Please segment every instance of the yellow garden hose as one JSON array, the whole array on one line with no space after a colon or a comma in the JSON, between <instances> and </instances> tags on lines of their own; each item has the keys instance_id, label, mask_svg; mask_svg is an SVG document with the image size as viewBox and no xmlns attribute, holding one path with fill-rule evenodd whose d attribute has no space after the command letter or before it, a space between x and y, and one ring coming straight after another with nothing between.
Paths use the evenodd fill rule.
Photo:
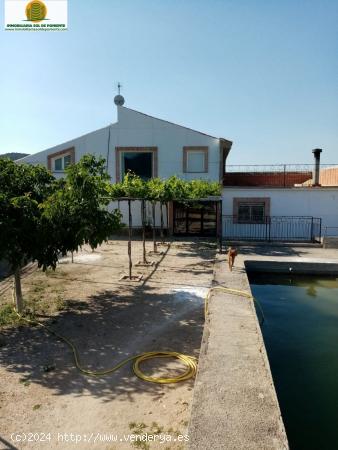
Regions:
<instances>
[{"instance_id":1,"label":"yellow garden hose","mask_svg":"<svg viewBox=\"0 0 338 450\"><path fill-rule=\"evenodd\" d=\"M194 357L180 353L171 351L158 351L146 352L127 358L123 360L112 368L100 371L94 371L86 369L81 366L78 351L76 347L70 339L54 331L53 329L38 321L24 317L16 311L16 313L20 319L28 323L40 326L67 344L73 354L75 365L80 372L84 374L96 377L100 377L114 372L129 362L134 361L133 366L133 371L137 377L145 381L162 384L175 383L187 380L195 376L197 369L197 359ZM144 361L157 358L174 358L183 362L187 368L183 374L173 377L168 378L160 377L153 377L145 375L140 368L140 364Z\"/></svg>"},{"instance_id":2,"label":"yellow garden hose","mask_svg":"<svg viewBox=\"0 0 338 450\"><path fill-rule=\"evenodd\" d=\"M208 313L208 307L209 301L211 296L214 291L220 291L246 297L252 299L253 299L253 296L249 293L245 291L240 290L226 287L222 286L216 286L211 288L210 288L206 296L205 301L205 318L207 317Z\"/></svg>"},{"instance_id":3,"label":"yellow garden hose","mask_svg":"<svg viewBox=\"0 0 338 450\"><path fill-rule=\"evenodd\" d=\"M72 352L76 368L82 373L90 376L99 377L113 373L129 362L133 361L133 370L136 376L144 381L162 384L176 383L187 380L194 377L197 371L197 360L195 357L172 351L159 351L145 352L125 359L113 367L109 369L98 371L94 371L86 369L81 366L78 350L71 340L55 331L46 325L38 321L24 317L15 310L20 319L28 323L40 326L59 339L66 343ZM143 373L140 368L140 364L144 361L157 358L174 358L183 362L186 367L186 371L180 375L168 378L162 377L152 377ZM214 291L222 291L254 299L248 292L220 286L216 286L209 289L205 299L205 317L207 317L209 299ZM14 289L13 296L14 298Z\"/></svg>"},{"instance_id":4,"label":"yellow garden hose","mask_svg":"<svg viewBox=\"0 0 338 450\"><path fill-rule=\"evenodd\" d=\"M216 286L211 288L210 288L206 296L205 301L205 319L207 318L208 312L208 307L209 301L211 296L214 291L221 291L239 296L248 298L255 302L258 307L260 311L262 316L262 319L261 326L265 320L265 317L262 309L260 304L256 298L252 296L249 292L237 289L227 287L223 286Z\"/></svg>"}]
</instances>

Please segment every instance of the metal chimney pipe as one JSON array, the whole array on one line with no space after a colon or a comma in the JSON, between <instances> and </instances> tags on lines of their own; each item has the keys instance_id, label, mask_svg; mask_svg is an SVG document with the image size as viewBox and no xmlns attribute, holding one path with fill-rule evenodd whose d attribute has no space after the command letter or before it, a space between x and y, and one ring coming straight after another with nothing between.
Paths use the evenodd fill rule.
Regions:
<instances>
[{"instance_id":1,"label":"metal chimney pipe","mask_svg":"<svg viewBox=\"0 0 338 450\"><path fill-rule=\"evenodd\" d=\"M313 175L313 180L312 185L315 186L320 186L319 182L320 178L320 155L322 151L323 150L318 148L311 151L314 155L315 161Z\"/></svg>"}]
</instances>

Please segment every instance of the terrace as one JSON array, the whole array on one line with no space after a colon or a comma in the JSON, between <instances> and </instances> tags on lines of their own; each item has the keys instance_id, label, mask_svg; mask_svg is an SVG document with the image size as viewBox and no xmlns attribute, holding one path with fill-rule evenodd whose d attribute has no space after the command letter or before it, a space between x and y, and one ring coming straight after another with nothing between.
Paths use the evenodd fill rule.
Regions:
<instances>
[{"instance_id":1,"label":"terrace","mask_svg":"<svg viewBox=\"0 0 338 450\"><path fill-rule=\"evenodd\" d=\"M316 179L316 164L278 164L274 165L226 165L223 177L223 187L230 187L238 186L245 187L272 187L279 188L306 187L321 186L325 187L332 186L338 186L338 164L322 164L318 168L318 182Z\"/></svg>"}]
</instances>

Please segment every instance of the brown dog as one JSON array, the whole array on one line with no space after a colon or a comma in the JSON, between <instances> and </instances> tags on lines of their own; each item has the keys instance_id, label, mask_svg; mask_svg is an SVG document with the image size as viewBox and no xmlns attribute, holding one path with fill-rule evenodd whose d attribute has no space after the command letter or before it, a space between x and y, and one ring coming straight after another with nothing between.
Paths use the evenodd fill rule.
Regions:
<instances>
[{"instance_id":1,"label":"brown dog","mask_svg":"<svg viewBox=\"0 0 338 450\"><path fill-rule=\"evenodd\" d=\"M228 258L229 270L232 271L232 267L234 266L235 259L237 255L237 249L235 248L229 247L228 250Z\"/></svg>"}]
</instances>

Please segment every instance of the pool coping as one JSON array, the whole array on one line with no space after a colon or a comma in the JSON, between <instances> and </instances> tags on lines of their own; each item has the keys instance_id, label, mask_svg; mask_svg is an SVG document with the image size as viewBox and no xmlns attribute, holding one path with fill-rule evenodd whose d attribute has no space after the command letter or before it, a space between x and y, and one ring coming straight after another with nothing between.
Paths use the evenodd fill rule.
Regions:
<instances>
[{"instance_id":1,"label":"pool coping","mask_svg":"<svg viewBox=\"0 0 338 450\"><path fill-rule=\"evenodd\" d=\"M246 271L263 272L272 272L285 274L287 273L313 275L338 275L338 261L333 260L324 262L320 259L312 258L303 258L302 260L289 258L286 260L279 260L273 259L265 260L249 259L244 261Z\"/></svg>"},{"instance_id":2,"label":"pool coping","mask_svg":"<svg viewBox=\"0 0 338 450\"><path fill-rule=\"evenodd\" d=\"M209 313L205 324L200 353L198 373L196 378L189 429L190 440L188 448L192 450L201 450L206 448L219 449L251 449L255 450L288 449L289 447L264 342L255 308L252 300L223 292L215 292L209 301ZM317 258L310 247L307 253L275 255L259 254L259 251L241 255L241 248L232 273L227 269L226 255L218 255L215 264L213 285L241 289L251 293L247 270L290 273L290 269L295 273L338 274L338 259L336 253L320 251Z\"/></svg>"}]
</instances>

